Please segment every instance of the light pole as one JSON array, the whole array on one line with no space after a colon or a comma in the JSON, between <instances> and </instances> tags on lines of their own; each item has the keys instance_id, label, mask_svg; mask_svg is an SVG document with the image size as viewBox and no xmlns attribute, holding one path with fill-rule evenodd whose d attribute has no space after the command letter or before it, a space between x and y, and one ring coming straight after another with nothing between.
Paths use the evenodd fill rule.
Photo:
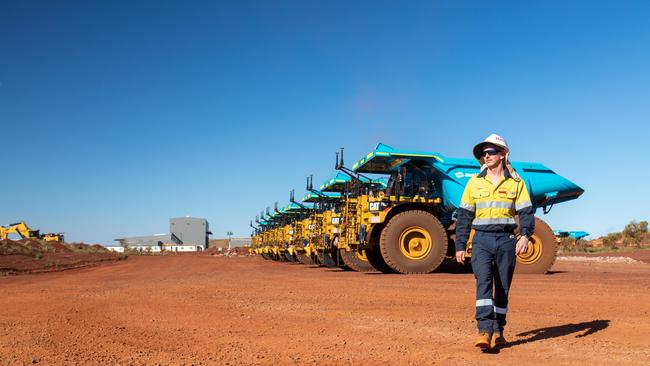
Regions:
<instances>
[{"instance_id":1,"label":"light pole","mask_svg":"<svg viewBox=\"0 0 650 366\"><path fill-rule=\"evenodd\" d=\"M234 234L230 231L227 232L228 240L228 250L232 249L231 248L231 236Z\"/></svg>"}]
</instances>

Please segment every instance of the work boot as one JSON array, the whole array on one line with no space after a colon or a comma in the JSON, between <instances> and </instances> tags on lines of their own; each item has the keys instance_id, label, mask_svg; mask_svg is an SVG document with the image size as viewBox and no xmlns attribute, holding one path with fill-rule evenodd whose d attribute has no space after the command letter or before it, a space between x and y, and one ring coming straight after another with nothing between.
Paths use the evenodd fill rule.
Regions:
<instances>
[{"instance_id":1,"label":"work boot","mask_svg":"<svg viewBox=\"0 0 650 366\"><path fill-rule=\"evenodd\" d=\"M480 332L475 342L475 346L480 348L483 349L489 349L491 345L491 337L489 333L485 332Z\"/></svg>"},{"instance_id":2,"label":"work boot","mask_svg":"<svg viewBox=\"0 0 650 366\"><path fill-rule=\"evenodd\" d=\"M504 346L507 342L502 333L503 332L494 332L491 338L490 346L491 348L495 348L497 346Z\"/></svg>"}]
</instances>

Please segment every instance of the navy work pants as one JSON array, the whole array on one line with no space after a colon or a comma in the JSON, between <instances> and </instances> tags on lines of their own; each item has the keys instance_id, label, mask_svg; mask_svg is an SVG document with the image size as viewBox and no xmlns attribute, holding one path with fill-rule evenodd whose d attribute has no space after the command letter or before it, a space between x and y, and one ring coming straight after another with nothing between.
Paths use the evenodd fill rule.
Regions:
<instances>
[{"instance_id":1,"label":"navy work pants","mask_svg":"<svg viewBox=\"0 0 650 366\"><path fill-rule=\"evenodd\" d=\"M516 237L511 233L487 232L475 231L472 243L472 255L471 260L473 272L476 279L476 318L479 332L486 332L491 334L498 331L502 332L506 322L509 290L512 280L516 262L515 248L516 244Z\"/></svg>"}]
</instances>

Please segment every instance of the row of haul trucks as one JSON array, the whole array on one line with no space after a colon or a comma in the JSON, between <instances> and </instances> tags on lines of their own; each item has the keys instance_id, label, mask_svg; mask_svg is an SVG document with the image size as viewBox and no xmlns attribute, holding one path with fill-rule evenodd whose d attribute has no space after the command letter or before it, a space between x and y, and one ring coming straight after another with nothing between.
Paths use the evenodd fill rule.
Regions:
<instances>
[{"instance_id":1,"label":"row of haul trucks","mask_svg":"<svg viewBox=\"0 0 650 366\"><path fill-rule=\"evenodd\" d=\"M448 158L434 152L421 152L397 149L379 143L375 149L348 168L344 165L342 148L336 155L336 174L316 189L311 176L307 178L307 193L299 202L291 191L289 205L281 209L275 204L273 211L268 207L255 218L252 237L252 251L266 259L336 267L363 272L376 271L387 273L422 274L433 272L441 265L446 257L453 257L455 250L455 226L457 211L465 185L481 168L475 159ZM538 213L548 213L554 205L578 198L584 190L540 163L512 162L513 166L525 183ZM517 269L518 273L546 273L556 259L557 243L553 230L536 215L535 230L527 251L517 257ZM466 255L471 258L471 234Z\"/></svg>"}]
</instances>

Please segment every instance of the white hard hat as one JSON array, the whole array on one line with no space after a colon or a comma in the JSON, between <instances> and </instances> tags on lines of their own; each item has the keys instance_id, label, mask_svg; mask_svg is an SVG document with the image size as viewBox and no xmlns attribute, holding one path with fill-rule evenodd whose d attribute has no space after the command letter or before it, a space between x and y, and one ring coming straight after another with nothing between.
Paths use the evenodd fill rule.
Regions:
<instances>
[{"instance_id":1,"label":"white hard hat","mask_svg":"<svg viewBox=\"0 0 650 366\"><path fill-rule=\"evenodd\" d=\"M473 153L476 159L480 161L483 155L483 150L486 145L493 145L498 147L504 150L506 154L510 153L506 140L502 137L496 134L492 134L486 138L486 139L475 146L473 150Z\"/></svg>"},{"instance_id":2,"label":"white hard hat","mask_svg":"<svg viewBox=\"0 0 650 366\"><path fill-rule=\"evenodd\" d=\"M473 153L476 159L480 162L481 166L481 170L485 170L486 166L484 161L483 150L487 145L492 145L504 150L505 152L505 156L504 163L505 167L513 178L518 181L521 179L510 163L509 159L510 155L510 151L507 144L506 140L502 137L496 134L492 134L486 138L486 139L475 146L473 150Z\"/></svg>"}]
</instances>

